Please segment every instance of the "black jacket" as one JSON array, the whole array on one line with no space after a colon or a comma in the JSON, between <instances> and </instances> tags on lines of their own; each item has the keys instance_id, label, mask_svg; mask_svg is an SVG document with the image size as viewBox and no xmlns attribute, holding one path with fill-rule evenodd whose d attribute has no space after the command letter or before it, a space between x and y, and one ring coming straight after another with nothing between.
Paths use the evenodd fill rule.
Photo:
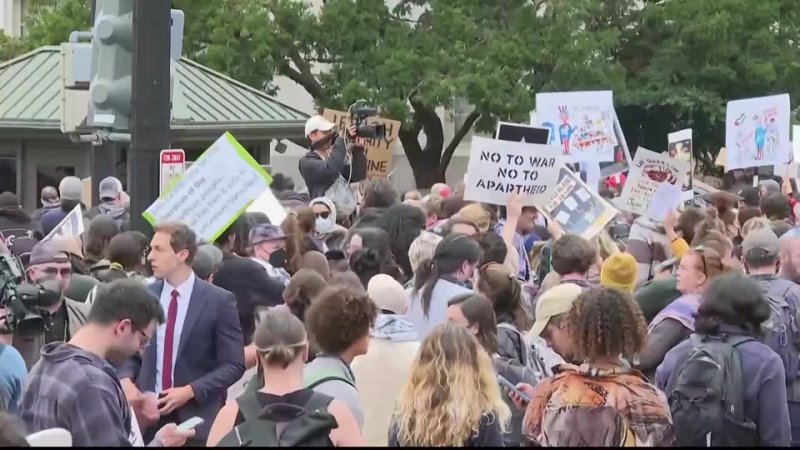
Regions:
<instances>
[{"instance_id":1,"label":"black jacket","mask_svg":"<svg viewBox=\"0 0 800 450\"><path fill-rule=\"evenodd\" d=\"M0 214L0 233L18 236L25 234L26 231L29 231L41 233L40 225L34 221L21 215L4 214Z\"/></svg>"},{"instance_id":2,"label":"black jacket","mask_svg":"<svg viewBox=\"0 0 800 450\"><path fill-rule=\"evenodd\" d=\"M309 151L299 162L299 170L308 189L311 199L324 196L326 191L331 187L340 175L351 183L359 182L366 178L367 166L367 159L364 149L353 148L352 155L352 174L350 164L347 164L347 151L343 138L337 138L334 143L332 152L327 160L323 160L321 156L314 151Z\"/></svg>"}]
</instances>

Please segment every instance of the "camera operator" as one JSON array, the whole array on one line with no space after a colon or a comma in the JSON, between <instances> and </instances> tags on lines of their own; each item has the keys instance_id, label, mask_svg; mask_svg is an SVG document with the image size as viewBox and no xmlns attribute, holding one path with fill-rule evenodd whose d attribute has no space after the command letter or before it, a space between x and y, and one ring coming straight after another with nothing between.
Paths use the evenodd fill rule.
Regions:
<instances>
[{"instance_id":1,"label":"camera operator","mask_svg":"<svg viewBox=\"0 0 800 450\"><path fill-rule=\"evenodd\" d=\"M348 184L358 182L366 178L367 162L362 138L356 137L356 126L352 124L347 129L348 139L354 143L348 149L344 138L333 132L335 125L320 115L316 115L307 120L305 127L305 134L311 143L311 149L299 162L299 170L308 189L310 198L326 197L326 193L334 184L341 175ZM350 152L352 157L347 157ZM331 198L335 203L336 199Z\"/></svg>"},{"instance_id":2,"label":"camera operator","mask_svg":"<svg viewBox=\"0 0 800 450\"><path fill-rule=\"evenodd\" d=\"M58 341L64 342L68 341L86 321L90 307L84 304L67 298L63 294L69 286L71 271L71 264L69 256L65 249L64 243L57 239L53 239L37 243L31 251L29 266L26 273L31 283L40 284L46 281L57 281L61 292L52 292L48 295L41 295L36 313L41 314L44 319L45 330L16 330L13 336L12 344L22 355L28 370L39 360L41 348L46 344Z\"/></svg>"}]
</instances>

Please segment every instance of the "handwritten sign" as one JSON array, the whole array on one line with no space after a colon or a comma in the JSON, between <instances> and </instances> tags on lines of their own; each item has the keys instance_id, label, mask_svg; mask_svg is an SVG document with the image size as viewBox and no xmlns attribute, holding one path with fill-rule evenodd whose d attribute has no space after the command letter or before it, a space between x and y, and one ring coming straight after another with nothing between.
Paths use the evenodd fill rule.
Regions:
<instances>
[{"instance_id":1,"label":"handwritten sign","mask_svg":"<svg viewBox=\"0 0 800 450\"><path fill-rule=\"evenodd\" d=\"M378 117L372 117L367 119L369 123L383 124L386 128L386 134L385 138L381 140L371 139L367 140L366 148L367 164L367 178L384 178L388 176L391 167L393 155L393 148L398 138L401 122L394 120ZM350 117L346 112L329 109L324 109L322 116L334 123L339 129L341 133L344 133L350 123Z\"/></svg>"},{"instance_id":2,"label":"handwritten sign","mask_svg":"<svg viewBox=\"0 0 800 450\"><path fill-rule=\"evenodd\" d=\"M515 142L496 140L473 136L470 152L470 156L467 173L469 173L464 196L466 200L502 205L506 203L511 192L527 194L526 205L538 205L550 198L557 181L562 158L560 148L536 144L526 144Z\"/></svg>"},{"instance_id":3,"label":"handwritten sign","mask_svg":"<svg viewBox=\"0 0 800 450\"><path fill-rule=\"evenodd\" d=\"M272 181L271 177L236 140L230 133L225 133L200 156L169 191L153 203L143 214L144 218L154 226L162 222L177 221L185 223L194 230L198 238L212 243L246 208L250 203L264 192Z\"/></svg>"},{"instance_id":4,"label":"handwritten sign","mask_svg":"<svg viewBox=\"0 0 800 450\"><path fill-rule=\"evenodd\" d=\"M586 239L590 239L600 231L610 221L615 217L618 212L615 208L598 195L590 191L577 175L566 167L562 165L559 172L559 178L553 195L543 206L543 211L551 218L557 221L565 232L578 235Z\"/></svg>"},{"instance_id":5,"label":"handwritten sign","mask_svg":"<svg viewBox=\"0 0 800 450\"><path fill-rule=\"evenodd\" d=\"M725 167L729 171L735 169L783 164L790 160L792 149L789 135L790 129L790 99L788 94L747 99L728 102L726 113L726 141L727 155Z\"/></svg>"},{"instance_id":6,"label":"handwritten sign","mask_svg":"<svg viewBox=\"0 0 800 450\"><path fill-rule=\"evenodd\" d=\"M661 154L639 147L634 157L633 164L629 173L620 198L620 208L641 215L648 215L648 206L659 187L664 182L682 187L690 169L690 162L671 158L668 154Z\"/></svg>"}]
</instances>

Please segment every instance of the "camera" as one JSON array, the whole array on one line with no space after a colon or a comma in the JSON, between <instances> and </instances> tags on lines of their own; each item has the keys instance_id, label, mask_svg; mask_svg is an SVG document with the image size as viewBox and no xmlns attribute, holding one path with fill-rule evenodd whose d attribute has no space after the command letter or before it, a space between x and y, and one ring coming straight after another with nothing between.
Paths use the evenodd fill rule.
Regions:
<instances>
[{"instance_id":1,"label":"camera","mask_svg":"<svg viewBox=\"0 0 800 450\"><path fill-rule=\"evenodd\" d=\"M356 126L356 135L363 138L380 140L385 139L386 133L386 126L375 121L367 122L368 118L378 115L378 109L373 107L367 106L362 100L353 104L350 109L350 122Z\"/></svg>"},{"instance_id":2,"label":"camera","mask_svg":"<svg viewBox=\"0 0 800 450\"><path fill-rule=\"evenodd\" d=\"M5 308L6 314L6 322L2 327L8 332L18 332L22 334L34 334L43 332L45 328L44 318L38 312L40 303L51 304L56 303L61 294L60 284L56 281L46 281L40 285L36 285L25 282L22 269L17 259L11 255L0 253L0 308Z\"/></svg>"}]
</instances>

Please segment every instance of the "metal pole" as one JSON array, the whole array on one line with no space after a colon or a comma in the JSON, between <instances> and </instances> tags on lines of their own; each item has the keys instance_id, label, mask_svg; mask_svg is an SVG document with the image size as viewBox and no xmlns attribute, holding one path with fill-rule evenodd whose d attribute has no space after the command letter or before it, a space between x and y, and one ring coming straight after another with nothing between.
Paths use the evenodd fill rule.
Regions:
<instances>
[{"instance_id":1,"label":"metal pole","mask_svg":"<svg viewBox=\"0 0 800 450\"><path fill-rule=\"evenodd\" d=\"M133 19L134 42L133 47L133 62L131 144L128 153L128 188L131 198L131 228L152 236L152 226L142 218L142 214L158 196L158 156L161 149L169 148L170 136L170 35L171 5L169 0L135 0Z\"/></svg>"},{"instance_id":2,"label":"metal pole","mask_svg":"<svg viewBox=\"0 0 800 450\"><path fill-rule=\"evenodd\" d=\"M92 205L96 205L100 203L99 194L99 182L104 178L108 176L116 175L117 149L115 144L107 142L103 142L99 145L92 145L90 148L90 171L92 191L91 198ZM96 15L96 0L91 1L91 10L92 24L94 24ZM74 36L76 39L80 37L80 33L72 33L76 36L70 35L70 41Z\"/></svg>"}]
</instances>

